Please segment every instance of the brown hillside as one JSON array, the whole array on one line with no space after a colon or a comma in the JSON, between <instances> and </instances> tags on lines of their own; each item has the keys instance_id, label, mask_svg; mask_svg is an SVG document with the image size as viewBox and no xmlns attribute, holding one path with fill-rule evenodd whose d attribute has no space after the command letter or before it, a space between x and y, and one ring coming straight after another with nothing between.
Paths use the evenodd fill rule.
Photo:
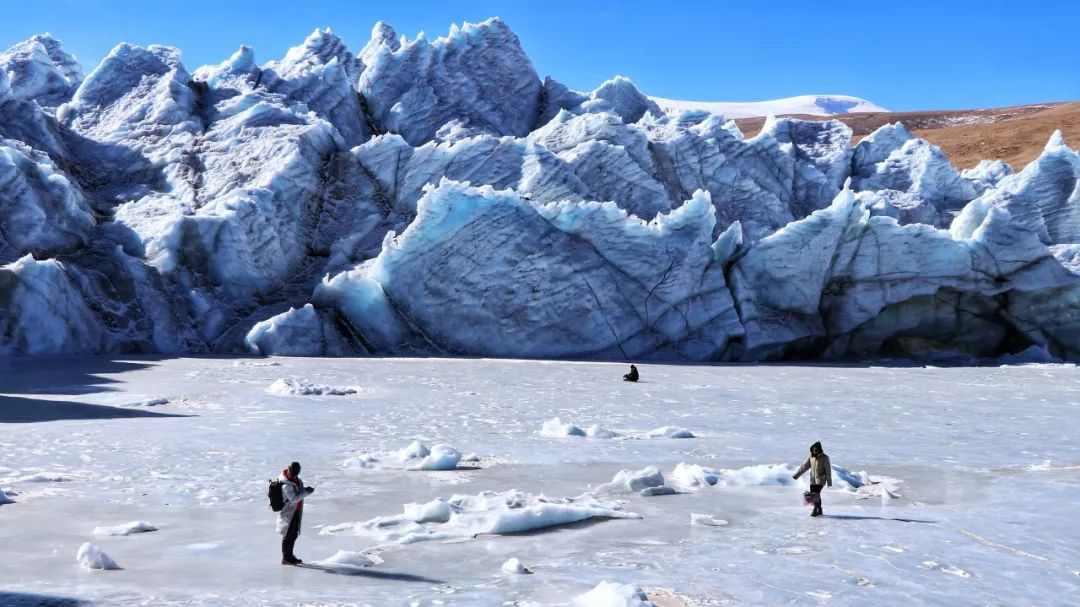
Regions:
<instances>
[{"instance_id":1,"label":"brown hillside","mask_svg":"<svg viewBox=\"0 0 1080 607\"><path fill-rule=\"evenodd\" d=\"M884 124L900 121L917 135L941 147L959 169L973 167L982 159L1001 159L1018 171L1039 155L1054 130L1061 129L1067 142L1074 147L1080 146L1080 101L977 110L961 110L851 114L831 117L794 116L813 120L838 119L852 127L855 142ZM735 121L748 137L758 134L764 122L764 118L749 118Z\"/></svg>"}]
</instances>

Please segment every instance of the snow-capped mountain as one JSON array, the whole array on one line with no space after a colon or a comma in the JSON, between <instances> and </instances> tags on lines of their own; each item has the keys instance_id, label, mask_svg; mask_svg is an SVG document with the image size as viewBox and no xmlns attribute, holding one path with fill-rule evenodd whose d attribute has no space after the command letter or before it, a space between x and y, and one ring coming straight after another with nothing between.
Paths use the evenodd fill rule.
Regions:
<instances>
[{"instance_id":1,"label":"snow-capped mountain","mask_svg":"<svg viewBox=\"0 0 1080 607\"><path fill-rule=\"evenodd\" d=\"M1060 356L1080 356L1080 157L1055 136L1038 159L1018 174L1002 164L959 173L939 149L897 125L885 126L852 147L850 128L837 121L768 120L759 135L747 140L728 117L703 111L668 112L620 76L585 94L538 75L508 25L495 19L452 28L447 37L407 39L380 22L365 47L353 51L329 30L318 30L280 59L260 64L247 46L219 64L188 71L177 48L120 44L88 74L49 36L35 36L0 57L0 355L236 351L302 355L419 354L702 360L935 355L947 351L990 357L1039 345Z\"/></svg>"},{"instance_id":2,"label":"snow-capped mountain","mask_svg":"<svg viewBox=\"0 0 1080 607\"><path fill-rule=\"evenodd\" d=\"M686 111L701 111L719 114L731 119L780 115L830 116L851 113L878 112L889 112L884 108L861 98L843 95L803 95L793 97L771 100L750 102L717 102L677 100L655 97L650 97L664 112L675 113Z\"/></svg>"}]
</instances>

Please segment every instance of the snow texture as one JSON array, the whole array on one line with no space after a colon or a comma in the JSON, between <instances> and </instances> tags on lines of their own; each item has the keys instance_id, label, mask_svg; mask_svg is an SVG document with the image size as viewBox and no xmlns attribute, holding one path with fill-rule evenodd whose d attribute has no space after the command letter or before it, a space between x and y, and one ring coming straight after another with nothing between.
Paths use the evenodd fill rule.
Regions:
<instances>
[{"instance_id":1,"label":"snow texture","mask_svg":"<svg viewBox=\"0 0 1080 607\"><path fill-rule=\"evenodd\" d=\"M259 64L254 49L243 45L220 63L190 70L175 47L119 44L88 74L49 34L33 36L0 56L0 356L124 353L237 353L294 356L431 355L682 361L743 361L890 357L992 360L1037 346L1063 361L1080 357L1080 159L1056 133L1040 157L1017 173L999 161L958 172L940 150L897 124L884 126L852 146L850 129L840 122L775 118L776 113L830 114L881 109L860 99L813 95L749 106L657 100L618 75L585 94L538 74L509 25L495 18L452 27L446 36L406 38L381 21L358 51L328 29L317 29L282 57ZM760 133L748 140L729 119L747 112L770 114Z\"/></svg>"},{"instance_id":2,"label":"snow texture","mask_svg":"<svg viewBox=\"0 0 1080 607\"><path fill-rule=\"evenodd\" d=\"M749 102L707 102L666 99L657 97L652 98L664 111L675 114L691 111L705 112L722 115L730 119L767 116L772 115L796 115L829 116L851 113L887 112L888 110L861 98L843 95L805 95L765 101Z\"/></svg>"}]
</instances>

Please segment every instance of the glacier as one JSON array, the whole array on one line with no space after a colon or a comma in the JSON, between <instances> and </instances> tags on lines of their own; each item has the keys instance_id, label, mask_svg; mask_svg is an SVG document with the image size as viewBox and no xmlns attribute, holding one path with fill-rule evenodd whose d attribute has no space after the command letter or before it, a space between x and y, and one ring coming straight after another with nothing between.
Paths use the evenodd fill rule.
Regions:
<instances>
[{"instance_id":1,"label":"glacier","mask_svg":"<svg viewBox=\"0 0 1080 607\"><path fill-rule=\"evenodd\" d=\"M852 131L841 122L769 117L758 135L748 139L720 108L665 106L619 75L584 93L538 74L510 26L496 18L452 27L447 36L407 38L380 21L363 47L354 51L329 29L318 29L279 59L261 63L246 45L220 63L189 70L177 48L120 44L89 73L49 34L37 35L0 55L0 356L118 353L254 353L291 356L430 355L690 361L968 357L995 358L1035 349L1060 358L1080 359L1080 156L1055 133L1038 159L1017 171L997 160L959 171L939 148L893 123L852 144Z\"/></svg>"}]
</instances>

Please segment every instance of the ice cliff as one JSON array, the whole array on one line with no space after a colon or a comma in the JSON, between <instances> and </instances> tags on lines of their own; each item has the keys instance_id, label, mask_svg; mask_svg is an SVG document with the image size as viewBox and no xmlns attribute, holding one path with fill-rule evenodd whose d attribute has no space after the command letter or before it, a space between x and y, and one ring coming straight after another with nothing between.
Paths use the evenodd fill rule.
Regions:
<instances>
[{"instance_id":1,"label":"ice cliff","mask_svg":"<svg viewBox=\"0 0 1080 607\"><path fill-rule=\"evenodd\" d=\"M1080 158L1056 134L1038 159L1018 172L997 161L959 172L939 149L896 124L883 127L853 147L849 128L839 122L769 118L759 135L748 139L724 116L697 110L664 110L620 75L588 92L575 91L536 71L509 26L493 19L452 28L447 37L407 39L381 21L357 52L328 29L316 31L282 58L259 64L253 48L241 47L222 63L188 71L177 48L120 44L89 74L49 35L34 36L0 56L0 356L129 352L252 352L289 355L424 354L557 358L712 360L934 356L946 352L991 357L1040 346L1062 357L1080 358Z\"/></svg>"}]
</instances>

